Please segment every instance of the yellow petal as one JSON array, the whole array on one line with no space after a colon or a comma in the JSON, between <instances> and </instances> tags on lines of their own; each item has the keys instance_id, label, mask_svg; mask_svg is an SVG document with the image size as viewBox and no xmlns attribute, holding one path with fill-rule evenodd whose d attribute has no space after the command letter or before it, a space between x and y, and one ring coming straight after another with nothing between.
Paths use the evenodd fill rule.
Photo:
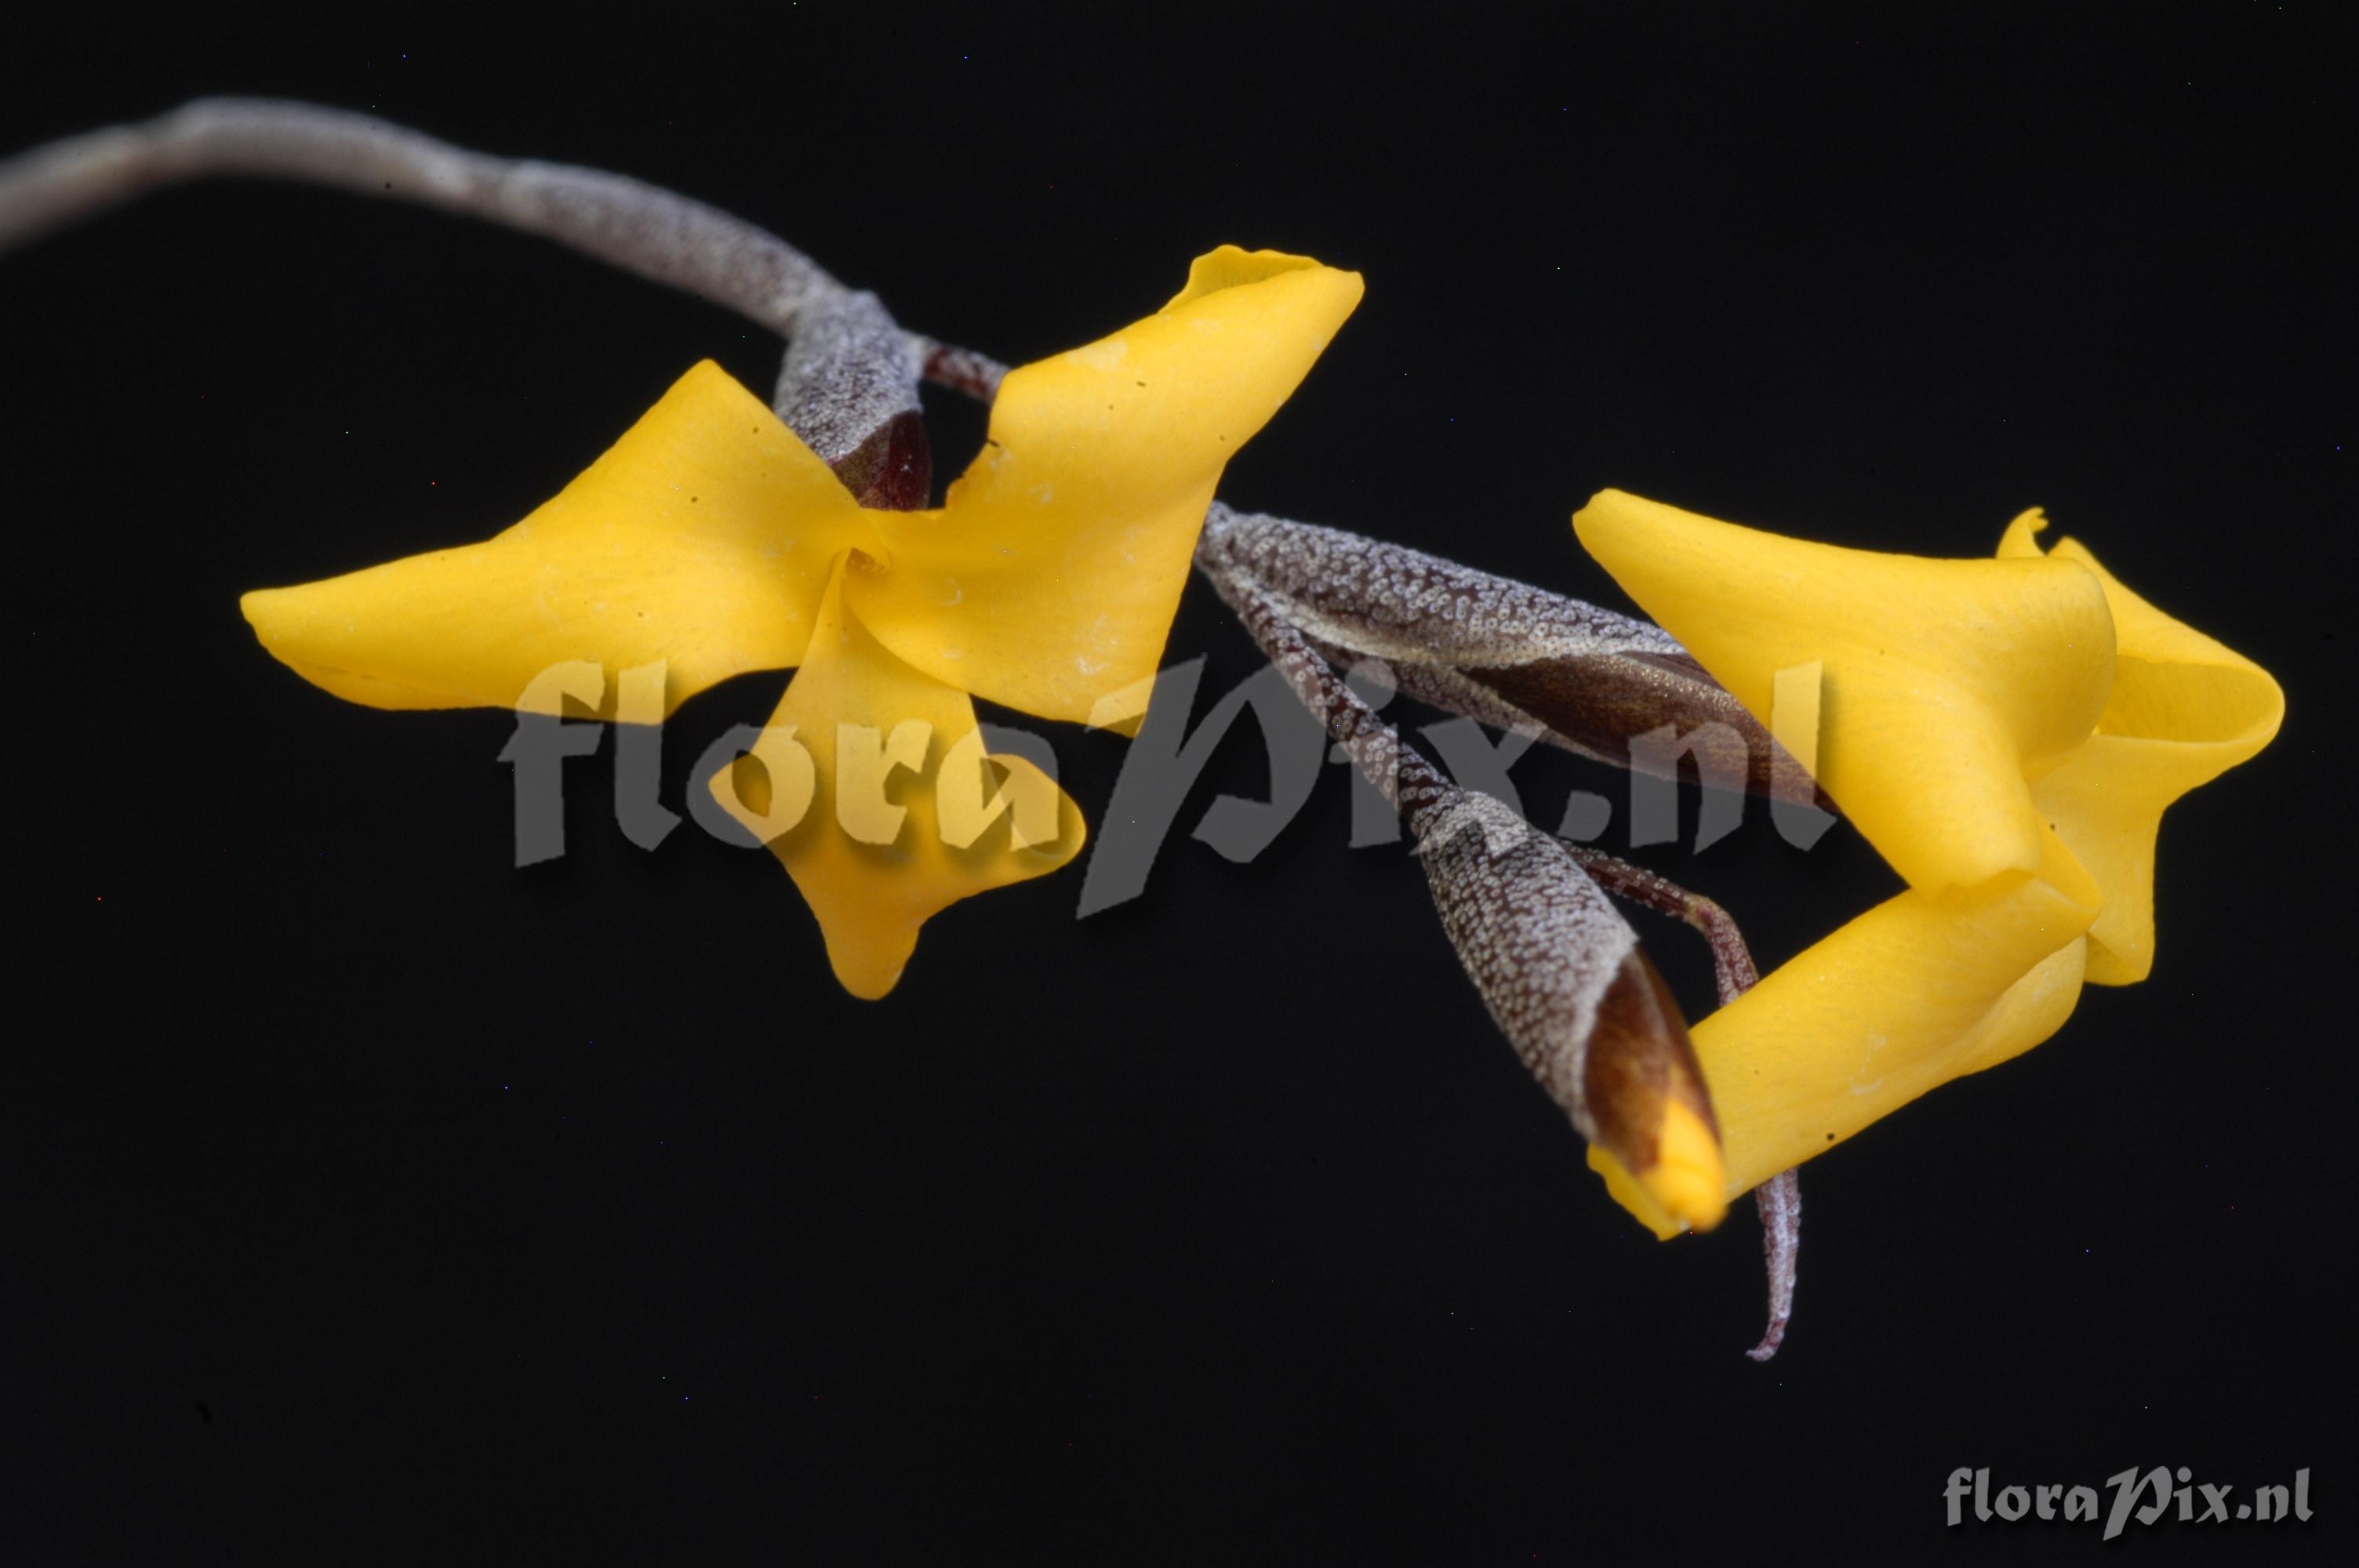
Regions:
<instances>
[{"instance_id":1,"label":"yellow petal","mask_svg":"<svg viewBox=\"0 0 2359 1568\"><path fill-rule=\"evenodd\" d=\"M1798 1069L1740 1101L1746 1105L1743 1162L1731 1142L1725 1199L1731 1201L1787 1166L1775 1166L1781 1158L1799 1162L1848 1137L1861 1115L1870 1121L1936 1085L1995 1065L2052 1037L2069 1017L2080 993L2088 943L2077 938L2039 961L1976 1015L1972 997L1931 1022L1930 1039L1972 1015L1942 1049L1919 1051L1908 1059L1889 1047L1872 1051L1873 1036L1854 1031L1843 1035L1858 1054L1886 1069L1863 1095L1856 1080L1837 1084L1843 1063L1832 1054L1818 1057L1821 1082L1811 1084L1808 1068ZM1609 1154L1593 1145L1588 1162L1604 1180L1609 1195L1662 1240L1691 1229ZM1734 1072L1756 1071L1767 1048L1740 1049L1723 1043L1714 1048L1722 1065L1707 1073L1717 1084ZM1900 919L1890 915L1855 939L1864 946L1895 942ZM1777 1038L1794 1040L1807 1025L1772 1020ZM1839 972L1844 955L1821 954L1830 972ZM1747 1025L1742 1017L1720 1032L1730 1038ZM1787 1126L1773 1119L1787 1113L1801 1117L1799 1126ZM1784 1106L1761 1103L1783 1097Z\"/></svg>"},{"instance_id":2,"label":"yellow petal","mask_svg":"<svg viewBox=\"0 0 2359 1568\"><path fill-rule=\"evenodd\" d=\"M798 663L833 557L848 545L874 543L866 518L831 471L756 398L709 361L693 367L614 446L553 499L484 544L429 553L305 586L246 593L242 607L265 647L309 680L351 700L387 708L519 706L536 675L570 660L599 664L608 676L603 711L611 714L622 669L668 662L664 711L734 674Z\"/></svg>"},{"instance_id":3,"label":"yellow petal","mask_svg":"<svg viewBox=\"0 0 2359 1568\"><path fill-rule=\"evenodd\" d=\"M1731 1198L1837 1143L1940 1084L2005 1060L2049 1038L2069 1015L2081 983L2082 936L2097 911L2097 886L2053 835L2045 835L2038 876L2007 875L1983 888L1937 894L1910 890L1865 913L1777 969L1690 1032L1716 1113ZM1626 1192L1608 1178L1618 1200L1663 1234L1663 1216L1630 1203Z\"/></svg>"},{"instance_id":4,"label":"yellow petal","mask_svg":"<svg viewBox=\"0 0 2359 1568\"><path fill-rule=\"evenodd\" d=\"M1574 516L1580 540L1643 609L1675 636L1765 725L1778 671L1816 662L1824 666L1818 780L1869 840L1915 889L1969 888L2006 871L2031 872L2040 864L2040 825L2026 779L2053 766L2092 732L2114 680L2114 642L2104 589L2077 564L2047 560L1934 560L1809 543L1731 524L1609 490Z\"/></svg>"},{"instance_id":5,"label":"yellow petal","mask_svg":"<svg viewBox=\"0 0 2359 1568\"><path fill-rule=\"evenodd\" d=\"M2082 546L2068 537L2053 552L2087 567L2104 586L2117 630L2118 676L2094 737L2032 786L2034 804L2104 889L2106 904L2090 931L2089 980L2104 984L2134 984L2150 973L2154 950L2153 880L2155 847L2161 813L2180 796L2257 753L2276 735L2285 711L2281 688L2259 665L2162 612L2122 585ZM2002 557L2038 554L2033 535L2048 524L2037 509L2017 517L1999 547Z\"/></svg>"},{"instance_id":6,"label":"yellow petal","mask_svg":"<svg viewBox=\"0 0 2359 1568\"><path fill-rule=\"evenodd\" d=\"M1196 262L1187 288L1157 314L1094 344L1011 372L994 402L988 442L937 513L878 514L896 569L850 585L858 615L879 640L917 667L974 694L1040 716L1085 723L1099 700L1156 672L1201 522L1224 464L1292 393L1361 296L1360 277L1293 256L1225 247ZM1136 716L1100 712L1101 725Z\"/></svg>"},{"instance_id":7,"label":"yellow petal","mask_svg":"<svg viewBox=\"0 0 2359 1568\"><path fill-rule=\"evenodd\" d=\"M710 781L717 800L756 834L785 827L769 843L821 925L832 967L844 989L864 999L881 998L897 983L926 920L959 899L1057 870L1078 853L1085 835L1080 810L1040 769L1015 756L983 757L973 708L965 694L905 664L870 636L843 600L841 570L826 589L805 658L749 762L743 759ZM790 791L808 807L788 827L774 794Z\"/></svg>"}]
</instances>

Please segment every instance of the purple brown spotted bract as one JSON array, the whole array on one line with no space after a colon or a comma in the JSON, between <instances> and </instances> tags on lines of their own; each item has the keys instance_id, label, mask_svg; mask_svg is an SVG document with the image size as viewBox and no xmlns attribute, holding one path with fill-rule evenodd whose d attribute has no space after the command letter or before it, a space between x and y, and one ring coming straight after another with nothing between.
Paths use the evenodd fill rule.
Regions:
<instances>
[{"instance_id":1,"label":"purple brown spotted bract","mask_svg":"<svg viewBox=\"0 0 2359 1568\"><path fill-rule=\"evenodd\" d=\"M1207 534L1218 529L1220 559L1262 586L1277 610L1324 658L1342 666L1366 658L1384 659L1402 693L1500 730L1526 732L1568 751L1620 767L1657 765L1647 751L1631 747L1633 738L1670 724L1679 730L1704 779L1740 779L1753 795L1791 796L1832 807L1755 719L1665 632L1648 622L1397 545L1318 525L1216 510Z\"/></svg>"}]
</instances>

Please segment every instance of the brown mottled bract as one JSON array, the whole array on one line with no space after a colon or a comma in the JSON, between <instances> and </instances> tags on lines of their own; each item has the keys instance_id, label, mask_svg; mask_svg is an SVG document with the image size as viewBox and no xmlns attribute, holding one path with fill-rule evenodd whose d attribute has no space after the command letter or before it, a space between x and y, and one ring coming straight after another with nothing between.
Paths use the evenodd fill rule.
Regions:
<instances>
[{"instance_id":1,"label":"brown mottled bract","mask_svg":"<svg viewBox=\"0 0 2359 1568\"><path fill-rule=\"evenodd\" d=\"M771 402L777 414L816 455L838 469L900 415L922 416L918 389L922 374L921 362L877 297L866 292L849 292L807 310L788 347Z\"/></svg>"},{"instance_id":2,"label":"brown mottled bract","mask_svg":"<svg viewBox=\"0 0 2359 1568\"><path fill-rule=\"evenodd\" d=\"M1677 1006L1647 965L1633 971L1637 937L1560 840L1531 828L1503 804L1485 795L1462 793L1410 818L1437 911L1468 975L1509 1045L1581 1133L1636 1172L1655 1164L1657 1125L1672 1083L1685 1082L1701 1096L1701 1080ZM1601 1073L1592 1056L1602 1044L1614 1059Z\"/></svg>"},{"instance_id":3,"label":"brown mottled bract","mask_svg":"<svg viewBox=\"0 0 2359 1568\"><path fill-rule=\"evenodd\" d=\"M1665 633L1647 622L1415 550L1330 528L1274 518L1225 514L1220 549L1229 573L1251 578L1317 653L1341 668L1368 658L1384 659L1399 691L1419 701L1499 729L1530 732L1560 748L1616 765L1632 765L1632 739L1668 725L1676 726L1706 778L1743 778L1750 792L1773 797L1807 775L1780 752L1764 728ZM1832 808L1813 788L1814 804Z\"/></svg>"},{"instance_id":4,"label":"brown mottled bract","mask_svg":"<svg viewBox=\"0 0 2359 1568\"><path fill-rule=\"evenodd\" d=\"M1775 797L1788 780L1806 777L1798 765L1778 766L1780 749L1756 719L1689 654L1631 652L1614 654L1545 658L1516 665L1460 668L1458 674L1495 694L1510 709L1540 721L1552 743L1618 766L1632 765L1630 740L1669 723L1690 744L1699 773L1704 780L1743 774L1748 794ZM1833 802L1813 786L1808 803L1832 812ZM1402 688L1426 701L1412 676L1402 674Z\"/></svg>"},{"instance_id":5,"label":"brown mottled bract","mask_svg":"<svg viewBox=\"0 0 2359 1568\"><path fill-rule=\"evenodd\" d=\"M1658 629L1334 530L1236 514L1215 502L1198 546L1197 564L1298 695L1408 822L1443 927L1486 1009L1519 1058L1578 1130L1636 1171L1654 1164L1662 1108L1675 1095L1715 1125L1677 1005L1637 948L1637 936L1564 843L1535 829L1495 797L1460 790L1355 695L1288 610L1313 617L1330 633L1355 624L1397 669L1415 644L1397 633L1449 626L1458 645L1519 646L1540 621L1563 643L1588 639L1677 650ZM1261 572L1275 571L1297 592L1274 591ZM1609 1060L1601 1071L1591 1065L1602 1034Z\"/></svg>"},{"instance_id":6,"label":"brown mottled bract","mask_svg":"<svg viewBox=\"0 0 2359 1568\"><path fill-rule=\"evenodd\" d=\"M1598 1004L1586 1061L1585 1098L1599 1141L1635 1171L1651 1167L1658 1159L1658 1134L1667 1103L1685 1104L1718 1138L1719 1130L1680 1011L1644 949L1633 947Z\"/></svg>"},{"instance_id":7,"label":"brown mottled bract","mask_svg":"<svg viewBox=\"0 0 2359 1568\"><path fill-rule=\"evenodd\" d=\"M837 475L863 507L891 510L917 510L925 507L930 495L930 448L921 416L906 410L872 433L856 449L832 465Z\"/></svg>"}]
</instances>

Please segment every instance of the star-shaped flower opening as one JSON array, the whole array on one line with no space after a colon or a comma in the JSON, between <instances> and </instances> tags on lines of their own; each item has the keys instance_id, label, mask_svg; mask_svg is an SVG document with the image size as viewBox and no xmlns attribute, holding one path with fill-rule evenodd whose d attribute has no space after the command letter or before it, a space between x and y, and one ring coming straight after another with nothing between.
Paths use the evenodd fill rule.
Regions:
<instances>
[{"instance_id":1,"label":"star-shaped flower opening","mask_svg":"<svg viewBox=\"0 0 2359 1568\"><path fill-rule=\"evenodd\" d=\"M1109 338L1008 373L994 403L984 448L936 511L868 511L769 408L709 362L694 367L618 442L549 503L494 538L303 586L246 594L243 609L266 649L309 680L342 697L381 708L516 707L554 713L562 699L544 671L583 661L606 674L601 717L636 719L620 694L659 669L662 713L737 673L802 665L760 747L714 782L722 803L769 840L820 919L837 978L858 996L881 997L897 981L923 920L961 897L1054 870L1080 849L1081 816L1049 778L1021 758L984 756L969 693L1044 718L1135 728L1185 580L1197 534L1224 465L1290 395L1361 297L1359 277L1298 256L1223 247L1196 261L1185 288L1160 310Z\"/></svg>"}]
</instances>

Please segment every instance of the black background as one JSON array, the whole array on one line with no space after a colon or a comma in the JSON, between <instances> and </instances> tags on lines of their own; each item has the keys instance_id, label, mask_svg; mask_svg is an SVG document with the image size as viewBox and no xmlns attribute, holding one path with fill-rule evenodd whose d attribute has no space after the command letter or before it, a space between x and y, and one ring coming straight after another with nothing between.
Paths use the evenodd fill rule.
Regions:
<instances>
[{"instance_id":1,"label":"black background","mask_svg":"<svg viewBox=\"0 0 2359 1568\"><path fill-rule=\"evenodd\" d=\"M1019 361L1093 339L1154 308L1212 244L1277 245L1363 271L1367 298L1307 384L1223 481L1233 503L1350 527L1619 605L1565 519L1605 484L1814 538L1930 554L1984 555L2017 509L2039 503L2137 589L2277 673L2290 716L2268 753L2176 807L2165 825L2154 979L2088 993L2062 1035L2014 1065L1944 1088L1810 1166L1799 1320L1774 1364L1745 1362L1762 1307L1756 1225L1658 1246L1615 1209L1479 1009L1400 850L1351 850L1341 770L1267 855L1245 867L1176 838L1141 902L1077 924L1078 870L959 907L929 926L903 987L882 1005L845 998L777 866L685 827L649 854L613 824L611 752L571 766L570 854L513 871L504 713L386 714L335 702L255 648L235 595L490 535L554 492L700 356L766 389L779 348L732 317L525 237L328 192L222 184L162 194L0 262L14 735L5 1214L6 1528L32 1563L627 1554L644 1561L1027 1560L1551 1563L1737 1546L1767 1558L2098 1547L2090 1527L1941 1525L1948 1472L2090 1485L2135 1464L2250 1487L2314 1467L2308 1528L2155 1526L2130 1551L2275 1559L2348 1535L2348 1081L2343 631L2353 492L2354 39L2332 5L2011 11L1574 9L1548 23L1166 10L1143 26L808 5L514 32L386 23L353 34L107 31L12 43L0 68L0 148L236 92L367 108L469 146L616 168L711 200L782 232L920 329ZM1893 885L1847 828L1801 856L1756 811L1733 840L1646 858L1727 902L1775 963ZM781 680L751 676L691 702L667 731L667 797L723 728L766 716ZM1171 634L1221 692L1256 668L1250 645L1199 585ZM1100 816L1123 743L1055 728L1067 787ZM1535 755L1516 774L1542 821L1603 771ZM1262 754L1241 731L1190 800L1262 791ZM1694 1012L1709 976L1680 930L1637 917ZM936 401L938 467L962 466L982 416Z\"/></svg>"}]
</instances>

